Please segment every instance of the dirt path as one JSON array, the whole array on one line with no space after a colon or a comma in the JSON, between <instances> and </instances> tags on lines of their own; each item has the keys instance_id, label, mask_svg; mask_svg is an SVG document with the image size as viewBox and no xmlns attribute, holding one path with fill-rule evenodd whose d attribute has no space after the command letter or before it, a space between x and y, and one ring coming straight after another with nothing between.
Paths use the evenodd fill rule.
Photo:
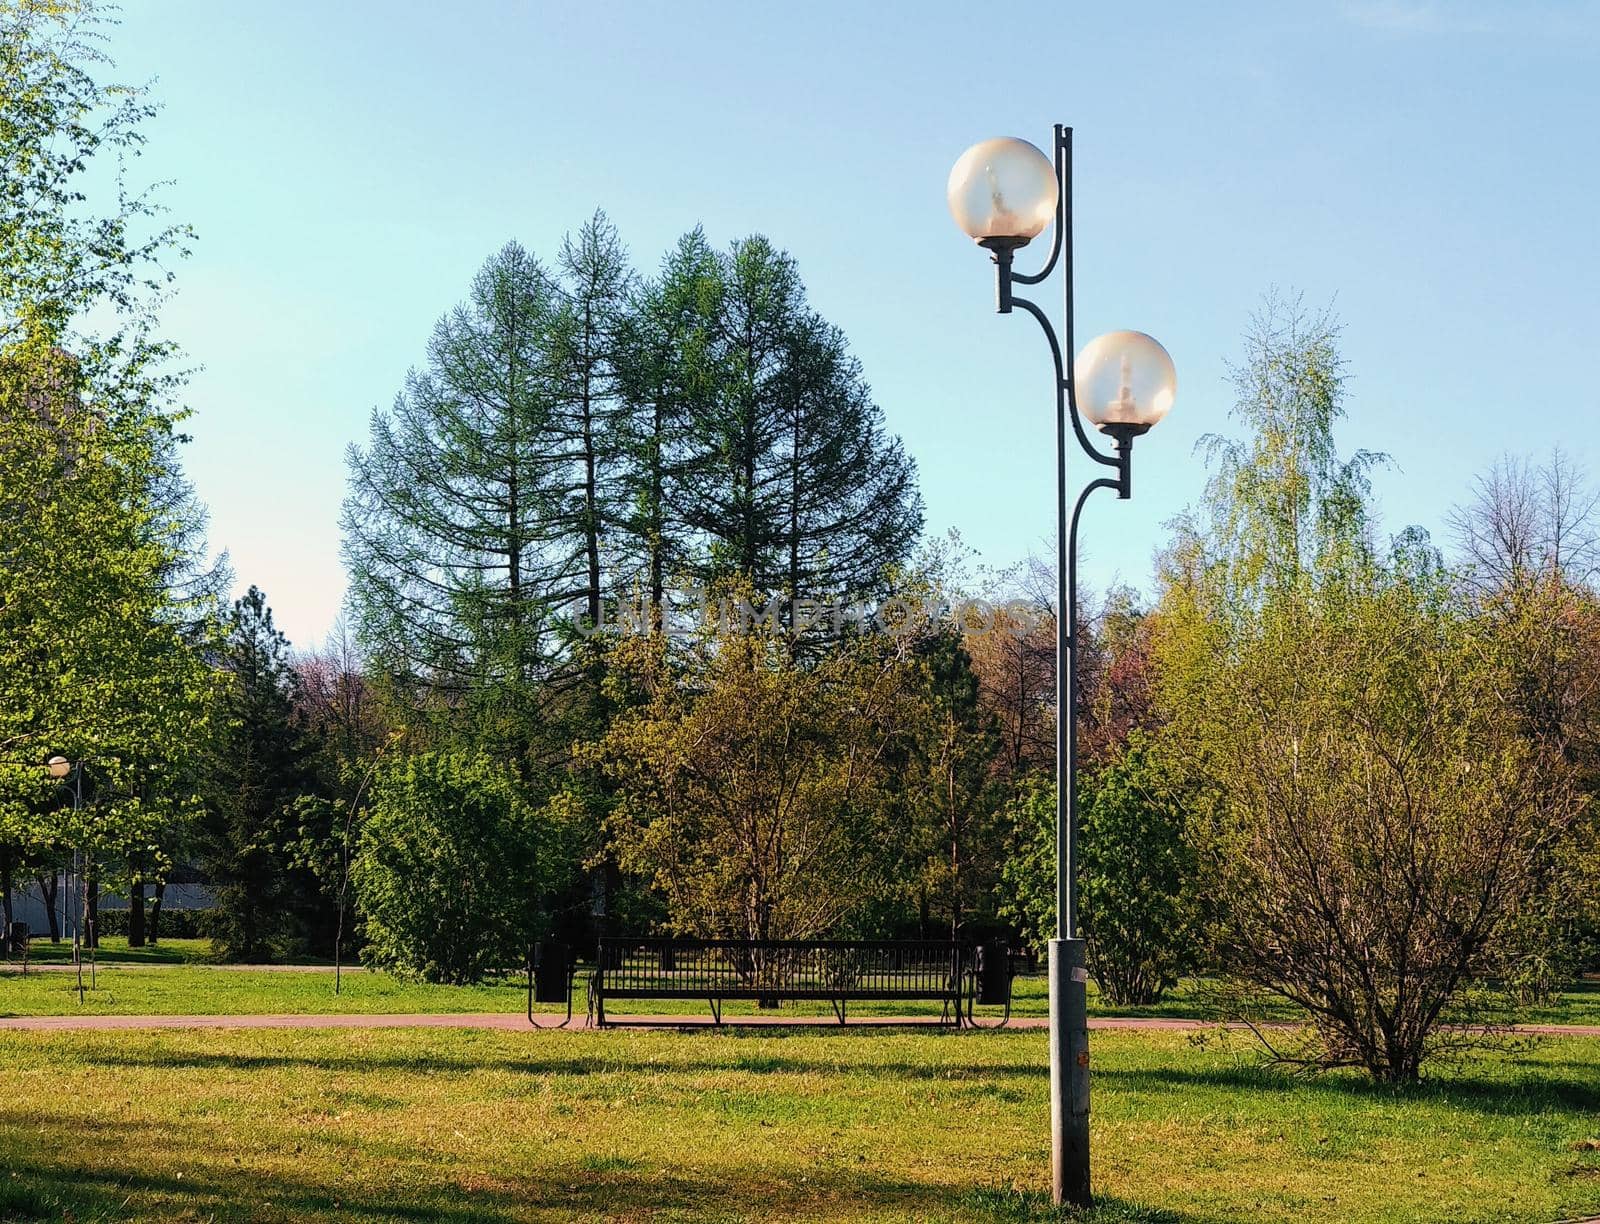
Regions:
<instances>
[{"instance_id":1,"label":"dirt path","mask_svg":"<svg viewBox=\"0 0 1600 1224\"><path fill-rule=\"evenodd\" d=\"M353 1014L331 1015L278 1014L243 1015L51 1016L0 1018L0 1031L92 1031L191 1028L223 1029L416 1028L457 1028L526 1031L530 1026L526 1015L517 1013L459 1013L455 1014ZM1191 1031L1218 1027L1214 1021L1162 1018L1092 1018L1089 1022L1090 1029L1121 1031ZM741 1028L834 1029L840 1026L833 1019L799 1020L781 1017L745 1016L728 1018L727 1028ZM1517 1034L1600 1038L1600 1026L1525 1025L1514 1029ZM639 1014L628 1018L632 1024L660 1028L699 1027L707 1024L702 1017ZM927 1025L928 1017L881 1017L851 1021L852 1027ZM1049 1026L1046 1017L1014 1017L1007 1028L1035 1031ZM561 1017L551 1014L537 1014L532 1028L559 1029ZM579 1015L565 1031L574 1031L588 1027Z\"/></svg>"}]
</instances>

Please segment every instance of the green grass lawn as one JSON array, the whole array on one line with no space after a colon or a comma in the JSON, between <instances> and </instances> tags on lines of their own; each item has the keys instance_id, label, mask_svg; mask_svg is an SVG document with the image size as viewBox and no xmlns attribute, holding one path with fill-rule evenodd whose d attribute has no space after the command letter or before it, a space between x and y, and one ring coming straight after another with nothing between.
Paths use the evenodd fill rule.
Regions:
<instances>
[{"instance_id":1,"label":"green grass lawn","mask_svg":"<svg viewBox=\"0 0 1600 1224\"><path fill-rule=\"evenodd\" d=\"M1525 1023L1552 1024L1600 1025L1600 981L1588 980L1570 985L1553 1005L1546 1007L1531 1007L1526 1009L1520 1018Z\"/></svg>"},{"instance_id":2,"label":"green grass lawn","mask_svg":"<svg viewBox=\"0 0 1600 1224\"><path fill-rule=\"evenodd\" d=\"M1055 1219L1040 1192L1047 1178L1045 1039L1038 1031L942 1035L864 1030L816 1034L619 1032L237 1031L0 1033L0 1219L199 1221L530 1221L603 1220L1021 1221ZM1303 1082L1258 1069L1238 1050L1196 1045L1178 1033L1095 1035L1095 1220L1214 1224L1242 1221L1547 1222L1600 1209L1600 1042L1553 1040L1522 1054L1472 1057L1413 1091L1378 1089L1346 1075Z\"/></svg>"},{"instance_id":3,"label":"green grass lawn","mask_svg":"<svg viewBox=\"0 0 1600 1224\"><path fill-rule=\"evenodd\" d=\"M380 973L348 973L335 997L331 972L230 968L194 963L204 952L198 946L173 949L175 954L188 956L191 963L156 966L104 961L80 1008L74 974L0 970L0 1016L75 1014L190 1014L474 1012L519 1012L525 1007L524 980L517 976L471 988L409 984ZM1152 1008L1116 1008L1105 1003L1090 984L1091 1015L1217 1019L1202 982L1186 981ZM1529 1010L1521 1017L1527 1023L1600 1024L1600 982L1574 985L1554 1006ZM627 1011L706 1016L706 1003L695 1000L630 1000L609 1010L620 1018ZM1048 1013L1044 980L1025 976L1015 982L1014 1016L1042 1016ZM887 1014L919 1014L932 1018L940 1012L935 1004L878 1003L851 1005L849 1014L856 1018ZM782 1015L824 1017L832 1015L827 1002L786 1004ZM729 1003L724 1015L737 1016L756 1012L753 1003ZM580 973L574 1011L581 1016L587 1007ZM980 1019L997 1020L999 1009L979 1009ZM1293 1011L1281 1007L1276 1014L1292 1020ZM564 1010L543 1004L538 1010L548 1013Z\"/></svg>"},{"instance_id":4,"label":"green grass lawn","mask_svg":"<svg viewBox=\"0 0 1600 1224\"><path fill-rule=\"evenodd\" d=\"M61 1014L114 1015L299 1013L304 1014L519 1011L526 1005L523 985L515 980L470 988L409 984L379 973L359 972L345 975L340 994L335 996L333 973L238 969L195 965L169 968L102 967L80 1008L75 976L64 972L0 973L0 1017Z\"/></svg>"},{"instance_id":5,"label":"green grass lawn","mask_svg":"<svg viewBox=\"0 0 1600 1224\"><path fill-rule=\"evenodd\" d=\"M99 964L173 964L204 963L214 958L210 939L164 939L157 945L130 949L124 936L104 936L94 956ZM70 941L53 942L35 937L30 946L29 963L55 964L72 962L72 946ZM86 949L83 954L86 961L89 955Z\"/></svg>"}]
</instances>

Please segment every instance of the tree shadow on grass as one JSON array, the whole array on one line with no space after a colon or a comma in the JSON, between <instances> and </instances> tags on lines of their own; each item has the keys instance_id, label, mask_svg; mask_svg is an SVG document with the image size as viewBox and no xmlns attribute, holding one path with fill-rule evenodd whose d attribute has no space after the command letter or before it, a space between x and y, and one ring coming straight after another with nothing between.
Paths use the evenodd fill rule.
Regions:
<instances>
[{"instance_id":1,"label":"tree shadow on grass","mask_svg":"<svg viewBox=\"0 0 1600 1224\"><path fill-rule=\"evenodd\" d=\"M1449 1072L1414 1085L1387 1085L1348 1072L1299 1077L1269 1066L1120 1068L1096 1068L1094 1082L1110 1090L1157 1092L1203 1088L1277 1096L1324 1097L1438 1104L1491 1115L1516 1116L1554 1112L1600 1115L1600 1082L1582 1063L1540 1064L1537 1070L1497 1077ZM79 1063L110 1070L304 1071L462 1076L490 1072L536 1077L594 1077L635 1075L641 1067L626 1051L546 1053L526 1057L483 1054L472 1050L453 1055L365 1051L352 1055L219 1053L206 1050L108 1048L79 1050ZM734 1045L679 1062L649 1062L650 1076L697 1078L716 1075L869 1077L943 1083L1011 1081L1044 1085L1048 1068L1031 1062L912 1061L897 1059L842 1061L740 1050Z\"/></svg>"},{"instance_id":2,"label":"tree shadow on grass","mask_svg":"<svg viewBox=\"0 0 1600 1224\"><path fill-rule=\"evenodd\" d=\"M1415 1085L1386 1085L1352 1072L1299 1077L1268 1065L1130 1068L1096 1067L1094 1081L1108 1090L1156 1093L1204 1088L1285 1097L1415 1101L1504 1117L1549 1113L1600 1115L1600 1080L1591 1061L1546 1057L1533 1061L1506 1054L1501 1075L1479 1075L1451 1066ZM626 1076L638 1073L642 1064L628 1045L562 1045L568 1038L533 1034L528 1055L507 1055L491 1045L472 1045L455 1053L365 1049L348 1053L295 1052L273 1053L217 1052L166 1039L149 1045L85 1044L74 1050L74 1062L107 1070L292 1071L460 1076L501 1072L533 1078ZM1020 1049L989 1062L959 1057L967 1043L959 1038L927 1062L897 1057L846 1057L835 1061L809 1053L786 1054L783 1040L751 1047L752 1036L708 1038L681 1047L687 1056L680 1061L649 1060L650 1076L696 1078L720 1075L873 1077L919 1082L981 1082L1045 1083L1047 1068ZM856 1039L841 1034L834 1039L854 1045ZM872 1047L894 1053L893 1042Z\"/></svg>"},{"instance_id":3,"label":"tree shadow on grass","mask_svg":"<svg viewBox=\"0 0 1600 1224\"><path fill-rule=\"evenodd\" d=\"M64 1125L11 1132L20 1142L9 1163L10 1177L0 1184L0 1218L7 1221L141 1217L174 1220L308 1221L397 1220L433 1224L511 1224L517 1222L648 1218L660 1214L696 1220L836 1220L858 1211L898 1218L935 1218L1013 1224L1035 1221L1071 1221L1083 1224L1222 1224L1221 1217L1199 1216L1105 1199L1088 1213L1052 1209L1043 1193L983 1188L965 1190L867 1171L826 1165L758 1166L734 1175L697 1169L644 1168L639 1160L587 1158L519 1175L472 1167L466 1160L446 1166L442 1180L439 1165L394 1162L396 1174L382 1190L327 1183L300 1174L241 1166L220 1169L197 1166L180 1174L142 1171L153 1141L164 1135L170 1149L193 1139L151 1124L104 1129L88 1157L77 1134Z\"/></svg>"},{"instance_id":4,"label":"tree shadow on grass","mask_svg":"<svg viewBox=\"0 0 1600 1224\"><path fill-rule=\"evenodd\" d=\"M1592 1072L1585 1077L1531 1073L1500 1078L1450 1072L1409 1085L1384 1084L1359 1074L1335 1072L1301 1077L1267 1066L1186 1069L1173 1067L1096 1070L1095 1080L1109 1088L1149 1092L1206 1088L1271 1094L1444 1105L1489 1115L1512 1116L1557 1112L1588 1116L1600 1115L1600 1083Z\"/></svg>"},{"instance_id":5,"label":"tree shadow on grass","mask_svg":"<svg viewBox=\"0 0 1600 1224\"><path fill-rule=\"evenodd\" d=\"M75 1051L75 1061L81 1065L112 1069L260 1071L265 1070L310 1070L332 1072L467 1074L506 1072L535 1076L587 1076L637 1073L642 1064L627 1051L509 1056L464 1052L458 1055L363 1052L350 1055L222 1053L201 1050L86 1048ZM866 1074L919 1081L1012 1078L1045 1082L1047 1066L1030 1062L921 1062L874 1059L843 1061L718 1049L681 1062L649 1062L650 1075L700 1076L723 1073L767 1075Z\"/></svg>"}]
</instances>

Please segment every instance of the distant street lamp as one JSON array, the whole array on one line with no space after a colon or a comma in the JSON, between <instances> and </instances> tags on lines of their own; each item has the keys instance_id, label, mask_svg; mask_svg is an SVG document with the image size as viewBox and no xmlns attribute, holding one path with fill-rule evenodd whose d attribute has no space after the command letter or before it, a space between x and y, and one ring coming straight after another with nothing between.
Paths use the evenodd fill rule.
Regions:
<instances>
[{"instance_id":1,"label":"distant street lamp","mask_svg":"<svg viewBox=\"0 0 1600 1224\"><path fill-rule=\"evenodd\" d=\"M52 780L63 781L73 774L75 767L73 762L64 756L56 755L49 758L42 767ZM74 918L74 960L78 970L78 987L81 1003L83 999L83 988L79 933L79 919ZM81 765L80 761L78 775L73 794L75 814L81 809ZM74 850L74 873L77 878L80 901L82 896L82 880L77 861L79 853ZM36 761L4 761L0 764L38 766ZM63 907L63 920L66 913Z\"/></svg>"},{"instance_id":2,"label":"distant street lamp","mask_svg":"<svg viewBox=\"0 0 1600 1224\"><path fill-rule=\"evenodd\" d=\"M74 847L73 875L77 888L76 911L73 921L73 959L77 975L77 987L81 1004L84 1000L84 988L82 964L82 930L86 907L81 850ZM63 756L57 755L49 758L45 766L48 775L54 780L63 781L70 776L74 778L73 791L74 832L82 804L82 770L85 760L74 762ZM91 944L91 985L94 977L94 951Z\"/></svg>"},{"instance_id":3,"label":"distant street lamp","mask_svg":"<svg viewBox=\"0 0 1600 1224\"><path fill-rule=\"evenodd\" d=\"M970 147L953 166L946 193L956 224L990 253L997 270L997 311L1003 314L1022 307L1041 324L1054 358L1056 399L1058 548L1056 810L1057 873L1055 938L1049 942L1050 1081L1052 1140L1052 1188L1054 1203L1088 1206L1091 1200L1089 1132L1089 1060L1086 1008L1087 958L1076 920L1077 885L1074 870L1077 837L1075 709L1077 694L1076 550L1078 517L1089 494L1100 488L1116 489L1119 500L1130 497L1132 441L1167 415L1176 393L1175 371L1167 351L1147 334L1131 331L1110 332L1089 342L1066 369L1062 343L1043 308L1013 294L1013 285L1044 282L1059 261L1063 267L1063 330L1067 352L1072 350L1074 330L1070 128L1055 125L1053 161L1034 145L1014 137L987 141ZM1117 476L1089 481L1068 513L1066 478L1068 420L1082 450L1092 461L1115 469ZM1056 229L1049 259L1037 274L1014 273L1013 253L1043 232L1054 220ZM1085 434L1080 415L1112 439L1113 455L1098 450Z\"/></svg>"}]
</instances>

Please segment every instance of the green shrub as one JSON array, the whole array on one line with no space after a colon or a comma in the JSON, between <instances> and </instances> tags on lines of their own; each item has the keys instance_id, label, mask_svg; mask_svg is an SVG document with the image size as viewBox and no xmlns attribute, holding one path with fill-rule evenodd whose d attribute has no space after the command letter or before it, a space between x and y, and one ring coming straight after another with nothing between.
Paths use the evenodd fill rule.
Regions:
<instances>
[{"instance_id":1,"label":"green shrub","mask_svg":"<svg viewBox=\"0 0 1600 1224\"><path fill-rule=\"evenodd\" d=\"M172 908L162 905L159 919L159 939L189 939L205 937L204 926L211 911L207 909ZM125 909L113 909L101 908L98 913L97 923L100 936L127 936L129 927L129 911ZM146 934L148 939L150 927L151 906L146 902Z\"/></svg>"},{"instance_id":2,"label":"green shrub","mask_svg":"<svg viewBox=\"0 0 1600 1224\"><path fill-rule=\"evenodd\" d=\"M516 780L488 757L446 753L429 753L397 758L381 767L372 784L371 801L351 872L357 906L365 920L366 962L406 978L452 984L474 983L489 973L522 963L528 943L538 934L539 899L546 884L540 851L549 847L550 821L523 799Z\"/></svg>"},{"instance_id":3,"label":"green shrub","mask_svg":"<svg viewBox=\"0 0 1600 1224\"><path fill-rule=\"evenodd\" d=\"M1148 738L1135 732L1119 758L1079 778L1079 918L1087 944L1089 970L1108 999L1119 1006L1155 1003L1193 964L1200 927L1195 896L1195 861L1185 835L1185 815L1169 773ZM1028 781L1007 809L1012 825L1012 851L1003 869L1001 911L1042 954L1055 926L1055 785L1038 775Z\"/></svg>"}]
</instances>

